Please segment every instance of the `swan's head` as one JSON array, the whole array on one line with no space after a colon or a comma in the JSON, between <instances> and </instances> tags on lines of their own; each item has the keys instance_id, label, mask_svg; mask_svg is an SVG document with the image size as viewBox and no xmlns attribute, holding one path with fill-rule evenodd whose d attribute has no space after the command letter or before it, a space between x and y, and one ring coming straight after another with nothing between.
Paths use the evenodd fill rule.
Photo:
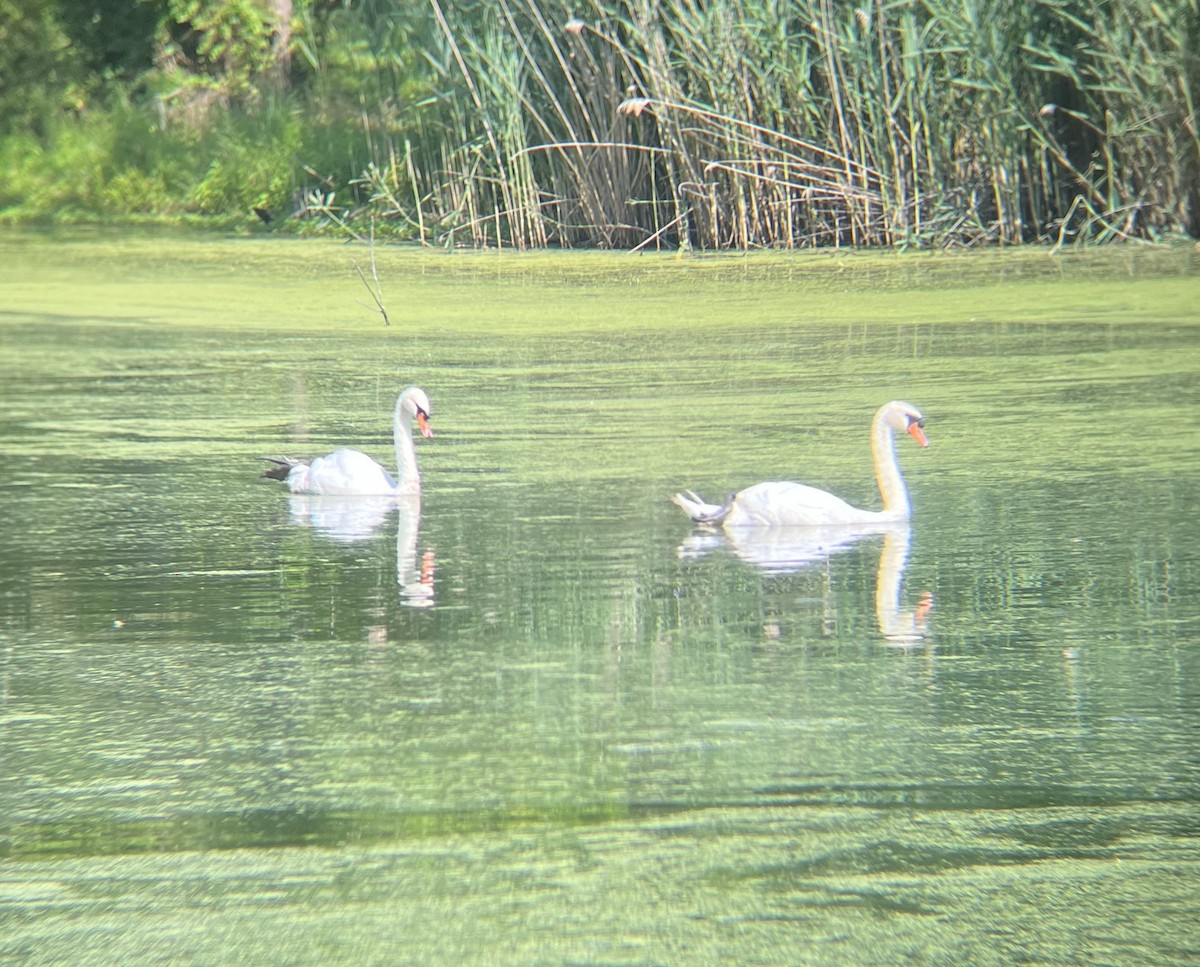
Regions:
<instances>
[{"instance_id":1,"label":"swan's head","mask_svg":"<svg viewBox=\"0 0 1200 967\"><path fill-rule=\"evenodd\" d=\"M411 387L402 394L400 400L400 407L410 423L415 419L420 433L425 438L431 438L433 433L430 423L431 405L426 393L418 387Z\"/></svg>"},{"instance_id":2,"label":"swan's head","mask_svg":"<svg viewBox=\"0 0 1200 967\"><path fill-rule=\"evenodd\" d=\"M907 433L922 447L929 447L929 442L923 431L925 420L920 411L910 404L900 401L892 401L881 408L877 418L881 418L893 431Z\"/></svg>"}]
</instances>

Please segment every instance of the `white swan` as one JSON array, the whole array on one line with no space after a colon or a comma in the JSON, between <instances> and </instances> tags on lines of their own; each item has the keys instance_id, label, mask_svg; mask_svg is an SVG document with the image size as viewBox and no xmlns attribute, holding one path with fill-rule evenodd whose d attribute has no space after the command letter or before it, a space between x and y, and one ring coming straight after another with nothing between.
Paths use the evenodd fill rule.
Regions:
<instances>
[{"instance_id":1,"label":"white swan","mask_svg":"<svg viewBox=\"0 0 1200 967\"><path fill-rule=\"evenodd\" d=\"M871 511L855 508L833 494L806 485L790 482L768 482L755 485L733 494L721 505L707 503L690 491L674 495L672 499L696 523L734 527L812 526L900 522L908 520L910 513L908 493L896 462L894 432L906 432L922 447L929 446L923 430L924 418L916 408L904 402L892 401L881 407L875 414L871 428L871 448L876 476L883 502L883 511Z\"/></svg>"},{"instance_id":2,"label":"white swan","mask_svg":"<svg viewBox=\"0 0 1200 967\"><path fill-rule=\"evenodd\" d=\"M397 472L395 478L382 466L368 455L354 449L342 448L307 462L286 458L267 457L275 466L264 472L262 476L285 481L291 492L322 495L371 496L420 494L419 474L412 437L412 425L414 418L423 437L430 438L433 434L429 422L431 407L427 396L421 388L411 387L400 393L395 405L393 425Z\"/></svg>"}]
</instances>

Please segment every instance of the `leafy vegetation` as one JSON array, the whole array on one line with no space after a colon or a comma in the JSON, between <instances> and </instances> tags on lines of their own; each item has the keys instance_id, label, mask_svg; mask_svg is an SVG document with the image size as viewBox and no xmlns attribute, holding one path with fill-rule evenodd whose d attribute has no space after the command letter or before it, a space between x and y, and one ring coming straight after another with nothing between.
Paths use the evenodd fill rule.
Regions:
<instances>
[{"instance_id":1,"label":"leafy vegetation","mask_svg":"<svg viewBox=\"0 0 1200 967\"><path fill-rule=\"evenodd\" d=\"M0 215L12 219L132 216L217 218L234 225L263 220L282 230L374 232L440 245L749 248L845 245L930 246L1151 239L1200 232L1200 0L1127 0L1099 5L1070 0L1017 0L1000 8L974 0L658 0L513 0L415 3L410 0L149 0L116 14L101 0L0 0L0 74L17 79L0 90Z\"/></svg>"}]
</instances>

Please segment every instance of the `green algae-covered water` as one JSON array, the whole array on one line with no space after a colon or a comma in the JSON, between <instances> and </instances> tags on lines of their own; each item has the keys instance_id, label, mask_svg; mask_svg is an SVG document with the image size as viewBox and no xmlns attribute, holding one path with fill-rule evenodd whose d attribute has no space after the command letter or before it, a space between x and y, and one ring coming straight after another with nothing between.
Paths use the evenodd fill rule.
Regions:
<instances>
[{"instance_id":1,"label":"green algae-covered water","mask_svg":"<svg viewBox=\"0 0 1200 967\"><path fill-rule=\"evenodd\" d=\"M354 268L372 275L366 248L325 243L76 231L0 235L0 961L22 964L1193 964L1199 955L1200 505L1200 257L1194 249L1107 249L1093 253L686 258L600 254L447 254L375 249L387 328ZM667 496L688 487L713 498L763 479L798 479L877 507L865 432L875 408L896 397L922 408L931 448L897 442L915 510L910 527L834 541L792 534L731 537L695 531ZM428 390L436 436L416 442L425 486L420 512L385 501L304 499L259 476L261 454L313 455L349 444L391 463L391 404L410 383Z\"/></svg>"}]
</instances>

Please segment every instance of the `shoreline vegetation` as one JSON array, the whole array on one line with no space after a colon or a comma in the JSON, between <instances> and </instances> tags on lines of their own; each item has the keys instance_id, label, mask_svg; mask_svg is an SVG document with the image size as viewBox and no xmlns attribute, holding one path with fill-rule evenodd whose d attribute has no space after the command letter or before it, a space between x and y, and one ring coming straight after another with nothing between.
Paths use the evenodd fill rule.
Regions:
<instances>
[{"instance_id":1,"label":"shoreline vegetation","mask_svg":"<svg viewBox=\"0 0 1200 967\"><path fill-rule=\"evenodd\" d=\"M148 0L120 5L95 0L0 0L0 224L91 221L200 222L230 229L407 241L435 247L736 251L835 247L932 248L1166 240L1200 236L1200 0L1017 0L999 7L976 0L655 0L474 0Z\"/></svg>"}]
</instances>

